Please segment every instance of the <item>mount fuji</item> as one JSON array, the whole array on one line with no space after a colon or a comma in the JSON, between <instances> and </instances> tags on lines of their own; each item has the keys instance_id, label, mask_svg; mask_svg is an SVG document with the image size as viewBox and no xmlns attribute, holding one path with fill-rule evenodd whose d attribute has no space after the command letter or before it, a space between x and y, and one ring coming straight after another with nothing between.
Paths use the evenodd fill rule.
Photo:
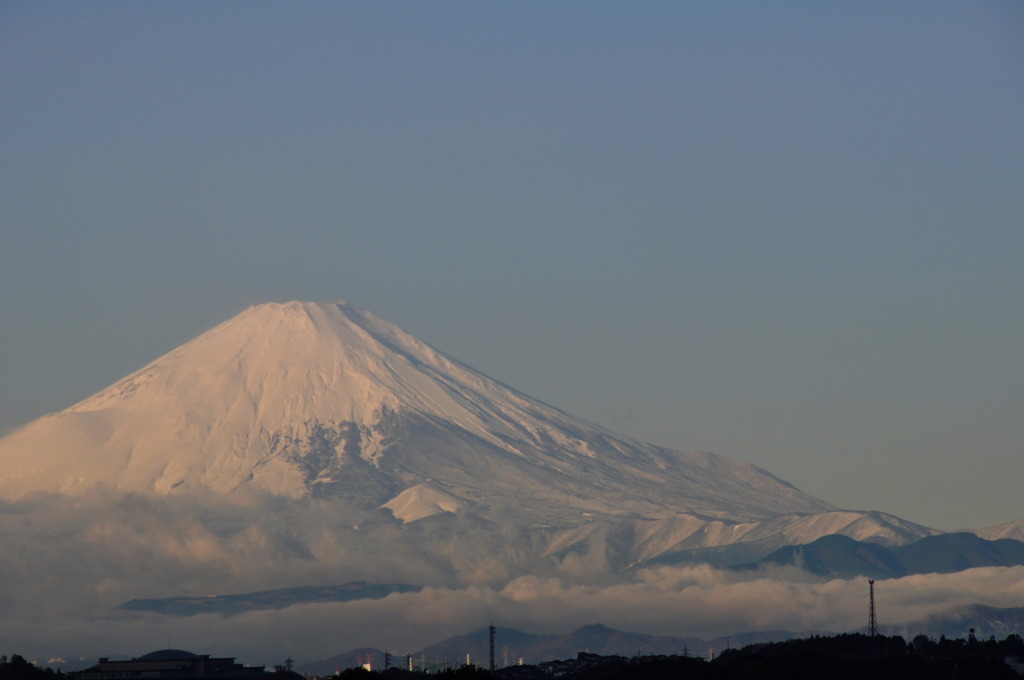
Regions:
<instances>
[{"instance_id":1,"label":"mount fuji","mask_svg":"<svg viewBox=\"0 0 1024 680\"><path fill-rule=\"evenodd\" d=\"M687 453L654 446L609 431L530 398L458 362L385 321L351 305L290 302L254 306L74 406L31 422L0 440L0 498L12 503L42 498L76 499L94 495L172 503L195 497L242 505L257 497L295 508L316 509L316 518L287 528L282 545L343 570L351 554L343 546L399 546L425 563L450 565L464 582L482 578L489 560L502 559L506 575L565 559L568 554L587 554L612 571L700 549L742 545L742 558L754 559L784 544L806 543L832 533L895 546L938 532L886 514L839 510L750 464L709 453ZM243 524L260 520L232 517L232 527L200 517L209 540L224 543L238 539ZM338 537L339 532L361 532L363 543Z\"/></svg>"}]
</instances>

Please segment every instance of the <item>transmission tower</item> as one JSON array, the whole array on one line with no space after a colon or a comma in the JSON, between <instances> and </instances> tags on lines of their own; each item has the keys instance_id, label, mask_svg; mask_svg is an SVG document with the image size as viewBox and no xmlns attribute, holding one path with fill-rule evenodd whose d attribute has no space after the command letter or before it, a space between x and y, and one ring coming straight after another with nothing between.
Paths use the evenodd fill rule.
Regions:
<instances>
[{"instance_id":1,"label":"transmission tower","mask_svg":"<svg viewBox=\"0 0 1024 680\"><path fill-rule=\"evenodd\" d=\"M874 589L874 585L875 581L873 579L869 579L870 598L869 621L869 637L874 638L878 635L875 604Z\"/></svg>"},{"instance_id":2,"label":"transmission tower","mask_svg":"<svg viewBox=\"0 0 1024 680\"><path fill-rule=\"evenodd\" d=\"M495 635L496 629L492 622L489 626L489 669L491 673L495 673Z\"/></svg>"}]
</instances>

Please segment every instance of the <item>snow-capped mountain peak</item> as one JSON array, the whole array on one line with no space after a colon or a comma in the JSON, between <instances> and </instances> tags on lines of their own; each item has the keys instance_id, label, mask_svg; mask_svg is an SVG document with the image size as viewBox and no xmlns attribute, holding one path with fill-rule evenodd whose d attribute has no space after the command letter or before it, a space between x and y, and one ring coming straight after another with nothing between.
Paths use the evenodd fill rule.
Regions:
<instances>
[{"instance_id":1,"label":"snow-capped mountain peak","mask_svg":"<svg viewBox=\"0 0 1024 680\"><path fill-rule=\"evenodd\" d=\"M535 521L578 521L582 517L655 517L675 511L733 520L759 519L779 514L833 509L754 466L707 453L680 453L619 436L520 394L449 357L385 321L351 305L290 302L254 306L65 411L42 418L0 441L0 494L11 499L35 490L73 494L100 484L131 492L164 494L204 488L224 494L247 488L290 497L345 497L365 507L413 508L405 516L419 516L429 508L471 508L486 515L511 507ZM429 478L432 485L410 492Z\"/></svg>"},{"instance_id":2,"label":"snow-capped mountain peak","mask_svg":"<svg viewBox=\"0 0 1024 680\"><path fill-rule=\"evenodd\" d=\"M226 417L243 417L268 428L296 419L340 420L369 423L379 420L382 410L408 410L453 416L472 428L474 417L427 374L440 371L452 372L452 364L441 355L399 329L345 303L327 305L291 302L254 306L108 388L70 408L71 413L97 411L116 406L139 410L170 395L189 405L202 404L211 422L223 422Z\"/></svg>"}]
</instances>

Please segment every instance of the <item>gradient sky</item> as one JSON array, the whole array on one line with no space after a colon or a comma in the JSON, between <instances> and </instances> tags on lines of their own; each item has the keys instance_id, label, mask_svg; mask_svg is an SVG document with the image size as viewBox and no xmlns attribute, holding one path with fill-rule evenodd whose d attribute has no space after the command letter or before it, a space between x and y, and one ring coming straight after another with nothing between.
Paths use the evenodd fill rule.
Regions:
<instances>
[{"instance_id":1,"label":"gradient sky","mask_svg":"<svg viewBox=\"0 0 1024 680\"><path fill-rule=\"evenodd\" d=\"M840 507L883 510L937 528L980 527L1024 518L1024 5L1016 0L965 2L360 2L8 2L0 10L0 432L73 404L249 305L266 301L348 299L497 379L569 412L650 442L686 450L705 449L749 461Z\"/></svg>"}]
</instances>

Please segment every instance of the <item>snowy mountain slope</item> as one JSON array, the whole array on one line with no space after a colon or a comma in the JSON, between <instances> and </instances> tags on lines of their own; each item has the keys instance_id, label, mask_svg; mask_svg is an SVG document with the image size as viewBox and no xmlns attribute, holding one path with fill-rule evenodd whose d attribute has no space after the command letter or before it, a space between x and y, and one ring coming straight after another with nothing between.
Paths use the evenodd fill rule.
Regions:
<instances>
[{"instance_id":1,"label":"snowy mountain slope","mask_svg":"<svg viewBox=\"0 0 1024 680\"><path fill-rule=\"evenodd\" d=\"M1018 521L1001 524L977 530L973 532L980 537L988 540L1009 539L1024 541L1024 520L1018 520Z\"/></svg>"},{"instance_id":2,"label":"snowy mountain slope","mask_svg":"<svg viewBox=\"0 0 1024 680\"><path fill-rule=\"evenodd\" d=\"M939 533L931 529L879 512L832 511L812 514L786 514L763 520L738 522L681 514L650 520L628 520L609 525L596 523L566 529L555 534L549 542L548 553L555 556L596 542L603 546L609 563L618 569L641 566L658 559L705 549L726 546L741 547L746 555L762 556L783 546L808 544L824 536L839 534L860 541L872 542L887 546L899 546Z\"/></svg>"},{"instance_id":3,"label":"snowy mountain slope","mask_svg":"<svg viewBox=\"0 0 1024 680\"><path fill-rule=\"evenodd\" d=\"M386 506L407 522L462 506L486 516L514 508L523 521L566 523L591 517L654 518L685 512L732 521L752 521L781 515L835 510L754 466L707 453L680 453L619 436L531 399L455 361L395 327L348 304L291 303L254 306L69 409L41 418L0 440L0 498L16 499L34 491L76 494L100 484L123 492L169 494L205 489L224 494L253 490L292 498L341 496L367 507ZM430 495L414 491L429 481Z\"/></svg>"}]
</instances>

